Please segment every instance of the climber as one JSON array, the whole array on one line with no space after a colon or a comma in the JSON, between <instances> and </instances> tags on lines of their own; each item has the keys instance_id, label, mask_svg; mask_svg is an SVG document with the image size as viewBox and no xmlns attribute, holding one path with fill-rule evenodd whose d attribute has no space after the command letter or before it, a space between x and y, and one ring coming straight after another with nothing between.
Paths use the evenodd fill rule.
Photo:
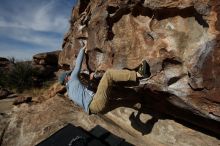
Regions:
<instances>
[{"instance_id":1,"label":"climber","mask_svg":"<svg viewBox=\"0 0 220 146\"><path fill-rule=\"evenodd\" d=\"M118 81L135 81L139 78L145 78L149 76L149 72L147 72L146 67L147 63L144 60L141 66L140 64L139 71L134 71L124 70L118 70L110 69L106 71L101 79L97 89L96 93L90 90L84 85L83 85L79 79L79 75L84 55L87 51L86 47L87 45L87 41L85 40L80 40L81 43L83 47L81 48L76 60L75 66L72 72L65 72L60 75L59 80L61 84L66 86L67 92L70 99L72 100L81 107L88 113L96 113L100 112L105 108L106 104L107 104L109 91L113 81L117 82ZM92 79L95 73L91 73L90 75L90 79Z\"/></svg>"}]
</instances>

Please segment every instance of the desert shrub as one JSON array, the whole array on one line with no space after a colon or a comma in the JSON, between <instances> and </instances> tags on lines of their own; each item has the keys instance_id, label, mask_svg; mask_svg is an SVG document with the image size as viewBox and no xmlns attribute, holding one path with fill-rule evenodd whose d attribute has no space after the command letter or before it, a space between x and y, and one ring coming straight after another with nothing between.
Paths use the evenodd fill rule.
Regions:
<instances>
[{"instance_id":1,"label":"desert shrub","mask_svg":"<svg viewBox=\"0 0 220 146\"><path fill-rule=\"evenodd\" d=\"M5 72L3 72L0 68L0 85L1 87L5 87L7 80L7 78Z\"/></svg>"},{"instance_id":2,"label":"desert shrub","mask_svg":"<svg viewBox=\"0 0 220 146\"><path fill-rule=\"evenodd\" d=\"M38 75L37 74L37 70L33 68L30 62L18 62L14 64L12 68L8 71L6 79L7 81L6 86L12 89L14 89L19 92L21 92L26 89L30 89L33 85L34 82L33 81L34 76Z\"/></svg>"}]
</instances>

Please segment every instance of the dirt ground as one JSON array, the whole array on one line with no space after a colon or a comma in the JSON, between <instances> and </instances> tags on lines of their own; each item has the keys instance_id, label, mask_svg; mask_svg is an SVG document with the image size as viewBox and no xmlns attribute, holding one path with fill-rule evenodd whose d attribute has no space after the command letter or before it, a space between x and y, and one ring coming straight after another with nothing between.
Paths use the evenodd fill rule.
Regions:
<instances>
[{"instance_id":1,"label":"dirt ground","mask_svg":"<svg viewBox=\"0 0 220 146\"><path fill-rule=\"evenodd\" d=\"M4 99L0 100L0 113L5 113L10 111L13 106L13 103L14 99Z\"/></svg>"}]
</instances>

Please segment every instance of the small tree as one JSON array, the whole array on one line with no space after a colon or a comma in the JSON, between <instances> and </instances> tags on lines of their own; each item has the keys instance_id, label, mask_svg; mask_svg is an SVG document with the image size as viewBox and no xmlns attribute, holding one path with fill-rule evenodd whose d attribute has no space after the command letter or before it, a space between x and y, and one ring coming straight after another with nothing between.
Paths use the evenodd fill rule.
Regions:
<instances>
[{"instance_id":1,"label":"small tree","mask_svg":"<svg viewBox=\"0 0 220 146\"><path fill-rule=\"evenodd\" d=\"M1 87L5 87L5 86L7 82L7 78L5 72L2 72L4 71L0 69L0 85Z\"/></svg>"},{"instance_id":2,"label":"small tree","mask_svg":"<svg viewBox=\"0 0 220 146\"><path fill-rule=\"evenodd\" d=\"M28 89L32 87L33 85L33 78L37 73L37 71L31 66L30 62L18 62L13 65L13 66L9 71L7 74L7 86L10 88L15 89L19 92L21 92L25 89Z\"/></svg>"}]
</instances>

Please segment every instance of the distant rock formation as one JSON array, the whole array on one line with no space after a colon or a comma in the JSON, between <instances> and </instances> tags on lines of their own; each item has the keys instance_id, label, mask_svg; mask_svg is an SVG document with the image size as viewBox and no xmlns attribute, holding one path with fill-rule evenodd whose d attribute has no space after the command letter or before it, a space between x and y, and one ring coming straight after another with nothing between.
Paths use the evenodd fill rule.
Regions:
<instances>
[{"instance_id":1,"label":"distant rock formation","mask_svg":"<svg viewBox=\"0 0 220 146\"><path fill-rule=\"evenodd\" d=\"M8 94L9 95L13 93L7 89L3 88L1 84L5 77L5 74L7 74L7 70L8 72L11 67L12 67L13 63L13 61L12 63L9 59L2 57L0 57L0 100L6 98L7 98Z\"/></svg>"},{"instance_id":2,"label":"distant rock formation","mask_svg":"<svg viewBox=\"0 0 220 146\"><path fill-rule=\"evenodd\" d=\"M9 59L1 57L0 58L0 69L3 68L8 67L11 63L9 60Z\"/></svg>"},{"instance_id":3,"label":"distant rock formation","mask_svg":"<svg viewBox=\"0 0 220 146\"><path fill-rule=\"evenodd\" d=\"M8 94L9 95L13 93L8 90L1 87L0 88L0 100L6 98L7 98Z\"/></svg>"},{"instance_id":4,"label":"distant rock formation","mask_svg":"<svg viewBox=\"0 0 220 146\"><path fill-rule=\"evenodd\" d=\"M71 28L64 38L63 49L59 57L59 64L62 66L69 66L71 69L74 65L74 61L79 51L79 46L78 38L83 37L88 37L88 54L82 68L92 71L106 70L110 68L122 69L123 68L135 69L144 59L149 63L151 75L147 80L141 81L141 94L145 97L146 103L150 100L155 108L169 114L196 124L218 133L220 130L220 82L219 78L220 72L219 64L220 46L219 36L220 26L220 0L190 0L184 1L180 0L174 1L167 0L163 1L153 0L115 0L95 1L97 0L86 1L80 0L78 4L72 11ZM199 115L198 119L196 115Z\"/></svg>"},{"instance_id":5,"label":"distant rock formation","mask_svg":"<svg viewBox=\"0 0 220 146\"><path fill-rule=\"evenodd\" d=\"M59 66L58 68L58 63L59 53L62 51L52 51L54 52L49 52L41 53L34 55L33 58L32 63L33 67L37 69L39 73L39 76L43 78L47 78L54 74L54 72L58 70Z\"/></svg>"},{"instance_id":6,"label":"distant rock formation","mask_svg":"<svg viewBox=\"0 0 220 146\"><path fill-rule=\"evenodd\" d=\"M33 60L36 64L43 65L49 65L56 66L58 65L58 61L59 53L62 51L52 51L54 52L50 52L40 53L33 56Z\"/></svg>"}]
</instances>

